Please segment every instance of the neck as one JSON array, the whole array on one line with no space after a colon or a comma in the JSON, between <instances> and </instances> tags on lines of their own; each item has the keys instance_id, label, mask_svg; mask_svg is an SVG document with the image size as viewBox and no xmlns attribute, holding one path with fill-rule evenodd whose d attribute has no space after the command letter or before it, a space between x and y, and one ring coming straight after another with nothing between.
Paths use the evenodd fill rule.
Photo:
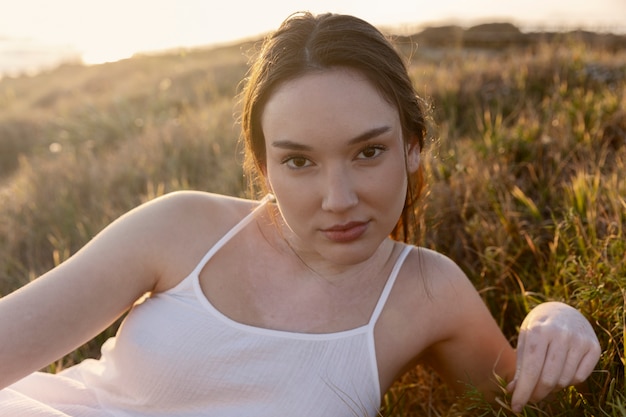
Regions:
<instances>
[{"instance_id":1,"label":"neck","mask_svg":"<svg viewBox=\"0 0 626 417\"><path fill-rule=\"evenodd\" d=\"M322 279L327 282L334 284L351 282L350 277L356 278L359 282L363 282L363 276L377 276L377 271L383 270L390 260L394 252L395 242L391 239L387 239L383 240L374 252L364 260L354 263L341 263L327 259L319 253L310 249L305 245L301 245L299 239L298 240L288 228L282 238L284 243L284 250L296 258L298 262L306 271L311 273L314 277Z\"/></svg>"}]
</instances>

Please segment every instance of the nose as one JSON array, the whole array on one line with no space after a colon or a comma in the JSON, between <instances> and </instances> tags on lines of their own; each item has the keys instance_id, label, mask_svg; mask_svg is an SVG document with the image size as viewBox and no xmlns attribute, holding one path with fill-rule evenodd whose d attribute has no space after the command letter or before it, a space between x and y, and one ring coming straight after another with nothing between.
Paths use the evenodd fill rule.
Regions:
<instances>
[{"instance_id":1,"label":"nose","mask_svg":"<svg viewBox=\"0 0 626 417\"><path fill-rule=\"evenodd\" d=\"M323 184L322 195L323 193L322 209L331 212L343 212L357 205L358 201L358 197L353 180L344 168L335 168L328 171Z\"/></svg>"}]
</instances>

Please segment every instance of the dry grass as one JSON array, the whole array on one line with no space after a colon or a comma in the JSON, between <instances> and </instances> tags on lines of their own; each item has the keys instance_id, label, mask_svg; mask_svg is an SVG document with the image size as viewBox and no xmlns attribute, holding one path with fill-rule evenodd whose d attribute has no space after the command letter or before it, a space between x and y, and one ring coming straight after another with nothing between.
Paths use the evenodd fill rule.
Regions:
<instances>
[{"instance_id":1,"label":"dry grass","mask_svg":"<svg viewBox=\"0 0 626 417\"><path fill-rule=\"evenodd\" d=\"M525 410L524 415L625 416L623 332L626 279L626 185L623 179L626 159L626 51L606 51L566 39L558 43L502 50L414 49L405 44L402 48L412 53L411 74L417 87L432 104L437 127L425 158L429 187L423 203L421 244L448 254L467 272L510 341L515 344L516 327L530 308L543 300L562 300L579 308L592 322L602 343L603 357L586 388L565 390L551 401ZM67 66L32 78L2 79L0 88L0 294L5 294L68 257L105 225L125 211L153 197L176 189L199 189L244 196L246 189L238 155L235 94L246 69L248 45L149 57L92 67ZM471 394L459 400L428 370L416 369L396 384L385 399L384 416L510 415L506 408L494 409ZM112 329L49 369L61 367L93 354Z\"/></svg>"}]
</instances>

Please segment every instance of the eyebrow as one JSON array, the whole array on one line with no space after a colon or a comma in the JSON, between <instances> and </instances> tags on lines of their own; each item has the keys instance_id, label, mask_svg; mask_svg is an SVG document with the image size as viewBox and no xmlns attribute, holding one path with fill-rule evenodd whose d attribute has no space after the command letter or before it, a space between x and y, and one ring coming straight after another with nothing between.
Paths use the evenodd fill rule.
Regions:
<instances>
[{"instance_id":1,"label":"eyebrow","mask_svg":"<svg viewBox=\"0 0 626 417\"><path fill-rule=\"evenodd\" d=\"M357 136L353 138L348 141L348 145L353 145L364 142L390 131L391 127L385 125L368 130ZM272 148L273 147L292 150L303 151L308 151L312 150L312 146L305 145L289 140L279 140L271 143Z\"/></svg>"}]
</instances>

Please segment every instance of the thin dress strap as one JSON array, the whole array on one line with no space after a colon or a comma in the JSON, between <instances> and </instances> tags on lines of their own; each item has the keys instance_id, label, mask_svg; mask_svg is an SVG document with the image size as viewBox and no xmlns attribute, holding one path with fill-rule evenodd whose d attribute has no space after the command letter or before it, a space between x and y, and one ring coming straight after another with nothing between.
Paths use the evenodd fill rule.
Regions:
<instances>
[{"instance_id":1,"label":"thin dress strap","mask_svg":"<svg viewBox=\"0 0 626 417\"><path fill-rule=\"evenodd\" d=\"M273 195L269 194L262 199L257 207L243 218L225 234L214 244L197 265L192 274L199 274L206 264L212 257L219 250L235 235L251 222L258 210L259 210L269 201L273 201Z\"/></svg>"},{"instance_id":2,"label":"thin dress strap","mask_svg":"<svg viewBox=\"0 0 626 417\"><path fill-rule=\"evenodd\" d=\"M413 247L409 245L406 245L398 257L388 279L375 308L373 312L368 325L373 327L376 323L383 309L390 294L397 277L402 266L406 258L410 252Z\"/></svg>"}]
</instances>

